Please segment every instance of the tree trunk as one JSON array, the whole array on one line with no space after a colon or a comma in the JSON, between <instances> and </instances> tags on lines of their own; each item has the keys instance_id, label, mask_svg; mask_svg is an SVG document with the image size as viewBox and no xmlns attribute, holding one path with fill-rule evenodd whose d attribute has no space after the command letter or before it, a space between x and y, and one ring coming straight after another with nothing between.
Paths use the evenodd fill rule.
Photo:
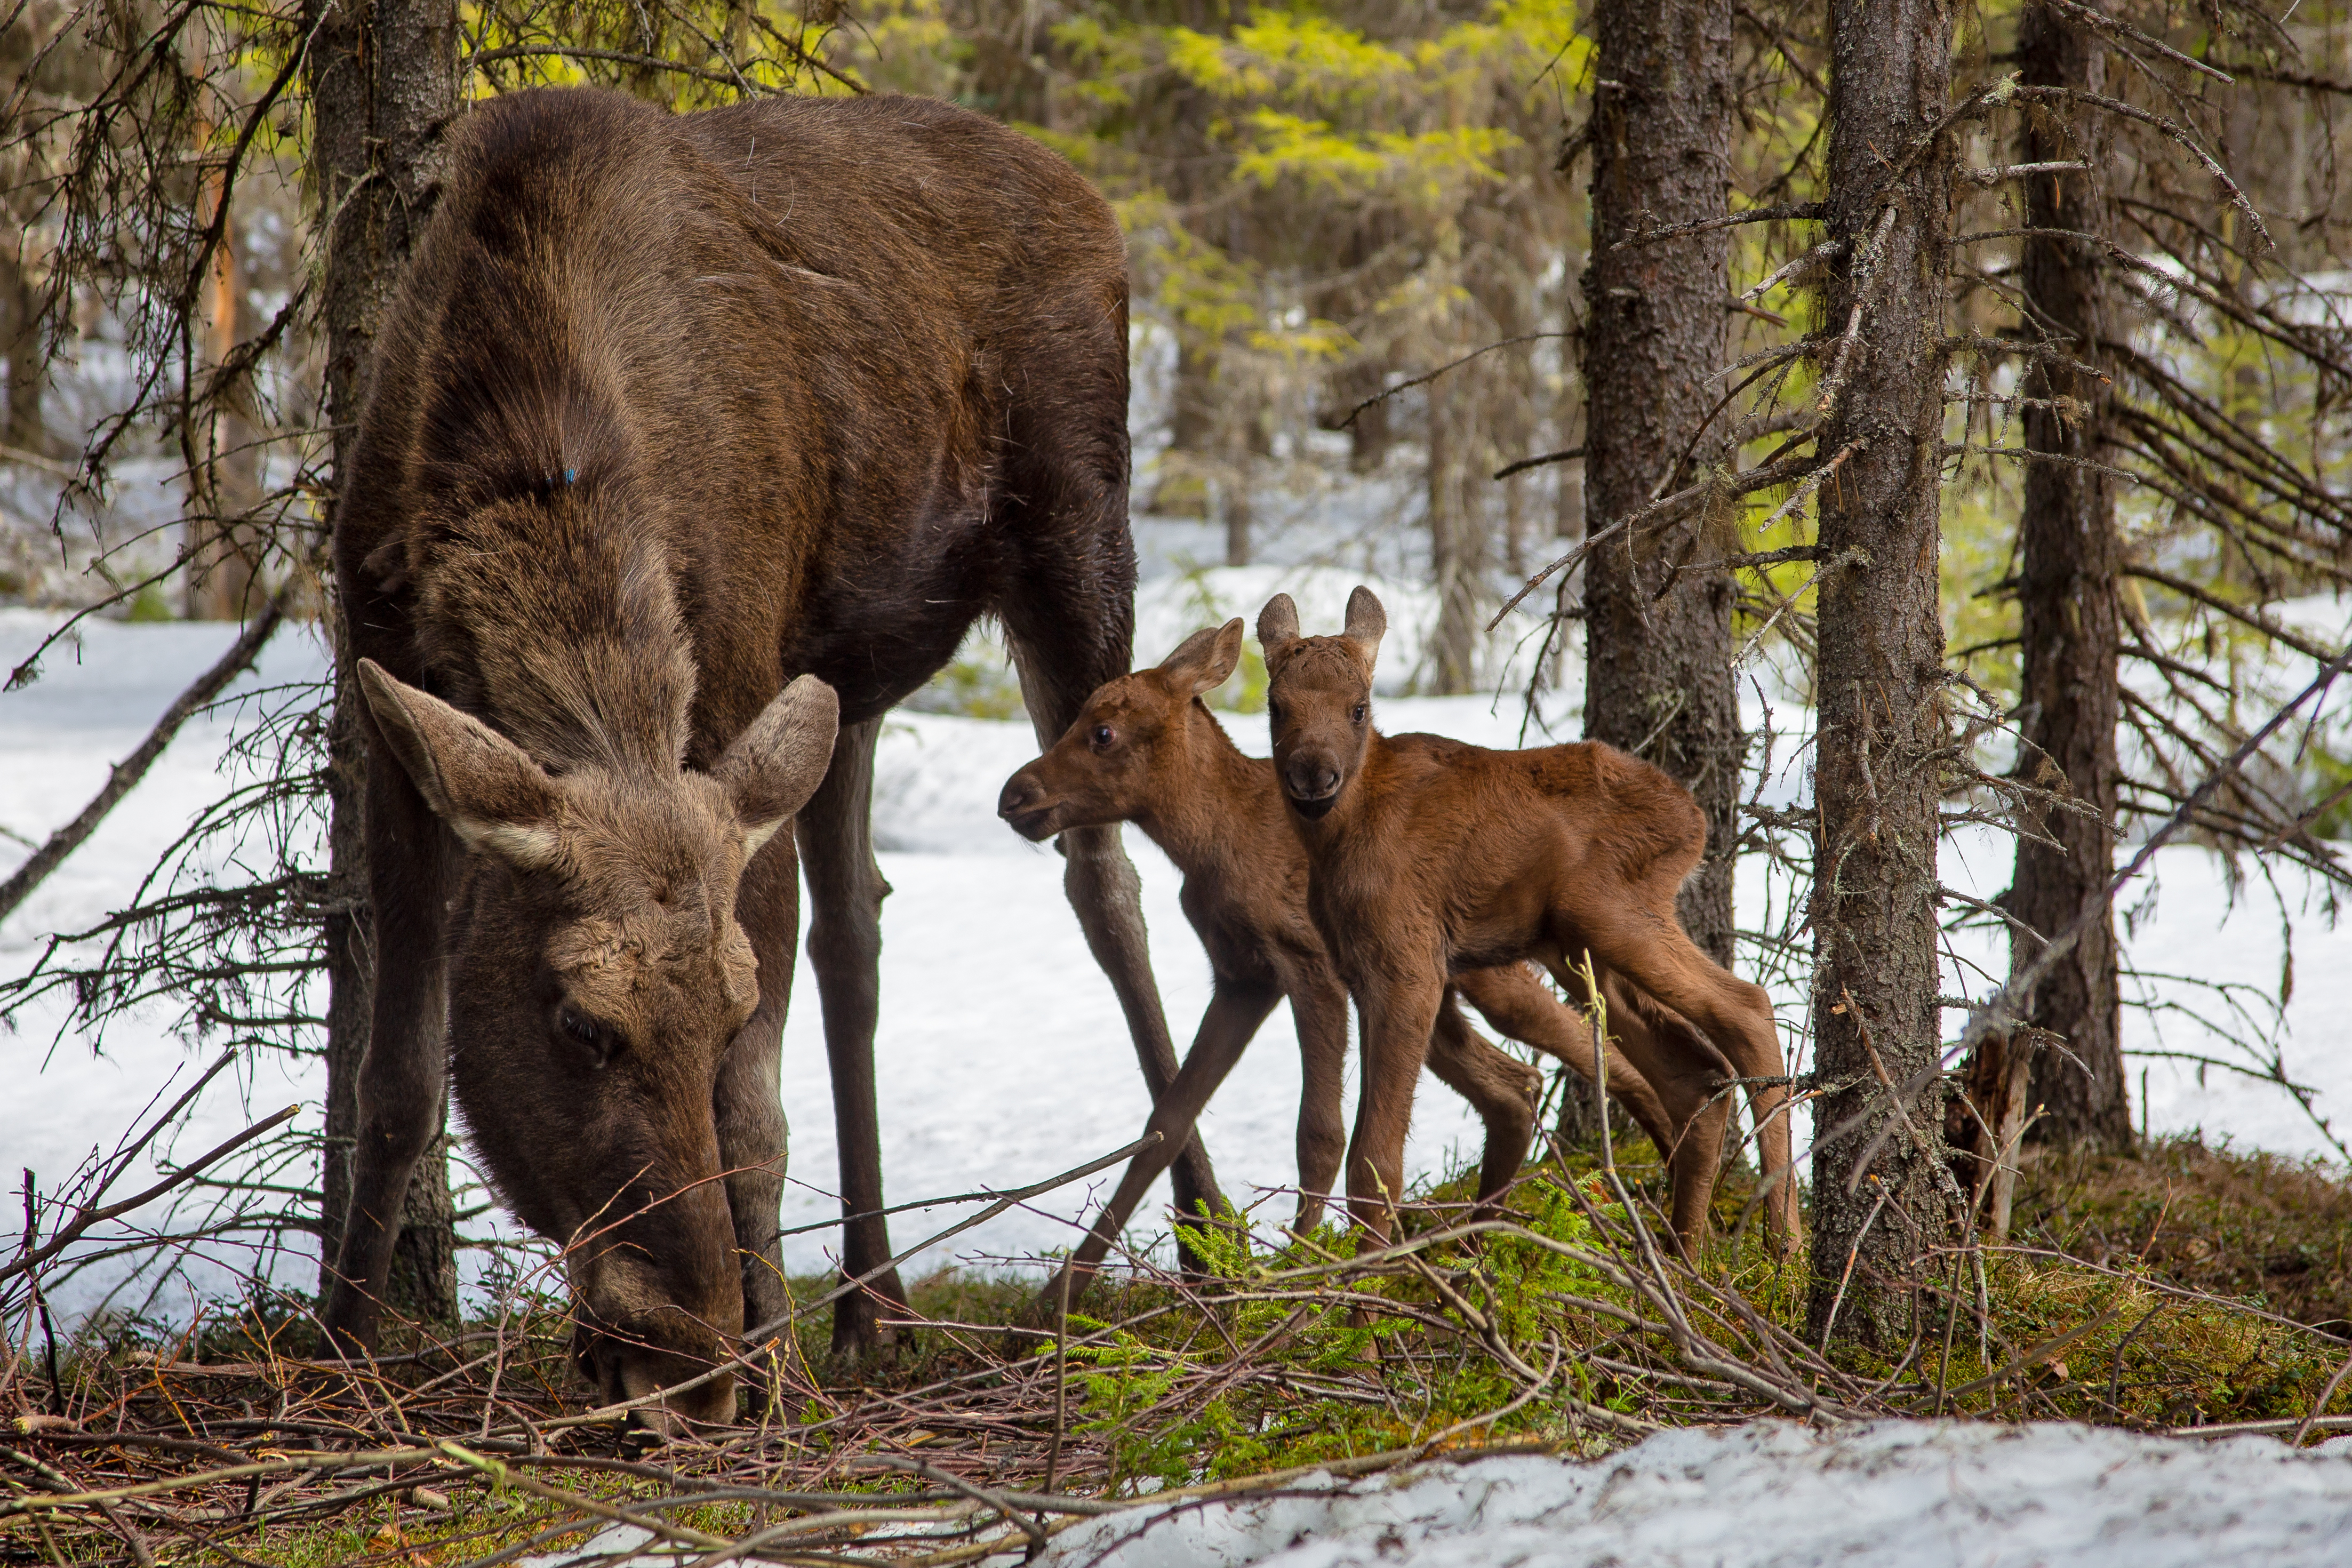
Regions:
<instances>
[{"instance_id":1,"label":"tree trunk","mask_svg":"<svg viewBox=\"0 0 2352 1568\"><path fill-rule=\"evenodd\" d=\"M0 353L5 353L8 375L5 413L0 413L0 445L41 458L49 455L49 444L43 417L42 395L47 374L42 354L37 298L25 252L29 248L28 237L5 209L0 209L0 218L16 232L0 236Z\"/></svg>"},{"instance_id":2,"label":"tree trunk","mask_svg":"<svg viewBox=\"0 0 2352 1568\"><path fill-rule=\"evenodd\" d=\"M2037 1132L2051 1142L2127 1149L2133 1135L2120 1044L2117 951L2111 910L2102 907L2113 868L2110 829L2119 797L2117 547L2112 483L2103 472L2058 463L2026 463L2020 531L2023 734L2032 748L2019 762L2021 775L2068 792L2098 809L2099 821L2053 811L2043 824L2063 850L2021 839L2008 910L2033 931L2053 935L2096 905L2103 912L2032 996L2025 1021L2065 1039L2067 1048L2037 1053L2028 1098L2046 1112ZM2106 310L2100 258L2088 245L2043 233L2026 238L2021 260L2025 298L2034 315L2072 357L2097 363ZM2025 374L2021 394L2061 406L2023 411L2024 441L2032 450L2106 464L2103 388L2096 381L2045 361ZM2025 82L2105 92L2104 49L2091 34L2037 5L2021 16L2019 50ZM2092 174L2033 177L2027 184L2027 226L2034 230L2106 231ZM2024 162L2099 161L2049 110L2030 110ZM2012 968L2030 963L2041 943L2013 937ZM2043 773L2042 754L2064 780Z\"/></svg>"},{"instance_id":3,"label":"tree trunk","mask_svg":"<svg viewBox=\"0 0 2352 1568\"><path fill-rule=\"evenodd\" d=\"M1483 630L1479 606L1487 567L1486 521L1477 497L1471 495L1470 450L1476 435L1462 414L1475 396L1469 378L1450 387L1433 388L1429 400L1426 492L1433 581L1438 596L1438 613L1426 659L1430 689L1442 694L1473 690L1477 679L1476 657Z\"/></svg>"},{"instance_id":4,"label":"tree trunk","mask_svg":"<svg viewBox=\"0 0 2352 1568\"><path fill-rule=\"evenodd\" d=\"M1591 249L1581 286L1590 311L1580 342L1586 405L1583 507L1601 527L1643 505L1711 406L1725 342L1727 230L1622 250L1611 247L1641 230L1721 216L1726 207L1731 135L1732 8L1729 0L1607 0L1594 11L1598 79L1592 130ZM1732 859L1740 769L1746 752L1731 663L1732 580L1722 571L1685 572L1670 595L1658 597L1682 546L1673 538L1610 544L1587 560L1584 588L1587 675L1585 734L1645 758L1692 790L1706 816L1707 852L1677 904L1692 937L1720 963L1733 958Z\"/></svg>"},{"instance_id":5,"label":"tree trunk","mask_svg":"<svg viewBox=\"0 0 2352 1568\"><path fill-rule=\"evenodd\" d=\"M185 566L185 613L191 619L237 620L247 615L257 572L257 541L246 519L259 500L258 466L242 389L233 388L197 416L197 426L189 431L190 528ZM233 215L222 211L228 194L226 168L215 165L203 171L195 217L199 232L220 220L222 232L197 297L202 321L202 363L208 368L223 365L233 354L240 331L238 256ZM200 78L209 77L216 53L208 36L211 18L200 15L192 21L193 70ZM202 157L215 127L210 118L199 115L191 127L190 144ZM212 87L198 89L211 101Z\"/></svg>"},{"instance_id":6,"label":"tree trunk","mask_svg":"<svg viewBox=\"0 0 2352 1568\"><path fill-rule=\"evenodd\" d=\"M311 176L314 221L333 224L324 239L325 416L333 426L331 484L338 489L351 452L378 325L415 237L437 195L436 150L457 103L455 0L380 0L370 9L308 0L305 22L311 37L307 70L315 125ZM336 1257L349 1198L351 1147L357 1121L356 1083L368 1042L373 968L361 812L366 762L341 626L337 626L338 699L329 731L331 912L326 924L329 973L323 1260ZM387 1305L405 1316L446 1321L457 1314L454 1221L444 1138L442 1152L421 1162L408 1194Z\"/></svg>"},{"instance_id":7,"label":"tree trunk","mask_svg":"<svg viewBox=\"0 0 2352 1568\"><path fill-rule=\"evenodd\" d=\"M1836 479L1821 487L1817 686L1814 1041L1820 1078L1842 1088L1817 1101L1811 1331L1886 1351L1908 1338L1916 1259L1938 1235L1944 1206L1936 893L1944 644L1937 601L1938 480L1944 359L1939 345L1949 247L1948 174L1944 149L1918 147L1948 106L1951 16L1945 0L1831 0L1832 100L1827 237L1845 244L1826 288L1822 322L1841 333L1858 295L1864 311L1858 342L1825 348L1824 395L1836 399L1817 448L1824 461L1844 460ZM1913 1092L1897 1107L1886 1083ZM1885 1125L1901 1112L1909 1129Z\"/></svg>"}]
</instances>

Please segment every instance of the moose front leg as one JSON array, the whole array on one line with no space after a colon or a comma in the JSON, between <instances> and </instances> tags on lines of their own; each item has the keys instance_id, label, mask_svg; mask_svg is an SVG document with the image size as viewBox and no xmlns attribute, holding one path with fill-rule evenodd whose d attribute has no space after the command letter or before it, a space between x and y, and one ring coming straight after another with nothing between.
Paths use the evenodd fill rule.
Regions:
<instances>
[{"instance_id":1,"label":"moose front leg","mask_svg":"<svg viewBox=\"0 0 2352 1568\"><path fill-rule=\"evenodd\" d=\"M1517 1174L1532 1141L1539 1074L1479 1037L1465 1023L1449 991L1439 1005L1427 1060L1429 1070L1471 1105L1482 1121L1486 1139L1478 1191L1479 1211L1483 1214Z\"/></svg>"},{"instance_id":2,"label":"moose front leg","mask_svg":"<svg viewBox=\"0 0 2352 1568\"><path fill-rule=\"evenodd\" d=\"M1395 1212L1404 1188L1403 1152L1416 1090L1445 988L1439 975L1402 964L1378 964L1379 984L1354 991L1362 1024L1365 1059L1356 1124L1348 1165L1348 1188L1351 1215L1379 1243L1385 1244L1392 1234Z\"/></svg>"},{"instance_id":3,"label":"moose front leg","mask_svg":"<svg viewBox=\"0 0 2352 1568\"><path fill-rule=\"evenodd\" d=\"M1339 1182L1347 1145L1344 1079L1348 1045L1348 998L1345 990L1328 979L1292 986L1290 998L1301 1054L1302 1090L1296 1142L1301 1196L1292 1227L1294 1235L1305 1236L1320 1225L1325 1206Z\"/></svg>"},{"instance_id":4,"label":"moose front leg","mask_svg":"<svg viewBox=\"0 0 2352 1568\"><path fill-rule=\"evenodd\" d=\"M748 866L737 897L737 917L753 948L758 966L759 998L755 1012L731 1040L719 1065L712 1109L742 1275L745 1330L751 1334L789 1312L790 1305L778 1240L782 1193L788 1154L788 1129L779 1093L782 1034L793 975L798 920L798 870L793 837L779 834Z\"/></svg>"},{"instance_id":5,"label":"moose front leg","mask_svg":"<svg viewBox=\"0 0 2352 1568\"><path fill-rule=\"evenodd\" d=\"M1156 1178L1174 1163L1177 1152L1188 1144L1201 1111L1221 1086L1281 995L1273 986L1220 982L1180 1072L1154 1106L1144 1132L1160 1132L1161 1142L1134 1156L1118 1188L1062 1272L1069 1276L1067 1300L1075 1303ZM1064 1280L1057 1275L1040 1300L1046 1306L1063 1300Z\"/></svg>"},{"instance_id":6,"label":"moose front leg","mask_svg":"<svg viewBox=\"0 0 2352 1568\"><path fill-rule=\"evenodd\" d=\"M874 1041L877 1021L881 902L889 891L873 853L870 817L873 757L882 721L877 718L841 729L827 777L798 816L797 835L812 904L808 946L824 1018L839 1150L845 1277L853 1280L883 1267L892 1256L885 1217ZM904 1306L907 1293L896 1269L890 1268L835 1306L832 1342L836 1354L856 1356L881 1342L877 1304L886 1300Z\"/></svg>"},{"instance_id":7,"label":"moose front leg","mask_svg":"<svg viewBox=\"0 0 2352 1568\"><path fill-rule=\"evenodd\" d=\"M441 1130L446 1085L442 910L453 844L410 781L378 742L364 806L376 952L366 1048L356 1068L356 1104L352 1125L351 1201L341 1225L341 1242L326 1271L321 1321L331 1343L346 1356L374 1352L410 1184L417 1165Z\"/></svg>"}]
</instances>

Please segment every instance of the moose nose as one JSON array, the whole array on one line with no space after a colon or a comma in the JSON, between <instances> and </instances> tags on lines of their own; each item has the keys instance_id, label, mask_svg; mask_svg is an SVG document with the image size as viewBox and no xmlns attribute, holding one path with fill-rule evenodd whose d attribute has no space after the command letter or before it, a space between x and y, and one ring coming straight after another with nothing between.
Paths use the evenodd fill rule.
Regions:
<instances>
[{"instance_id":1,"label":"moose nose","mask_svg":"<svg viewBox=\"0 0 2352 1568\"><path fill-rule=\"evenodd\" d=\"M1297 756L1291 759L1285 772L1286 792L1296 801L1311 803L1324 800L1336 794L1339 784L1339 771L1326 759Z\"/></svg>"},{"instance_id":2,"label":"moose nose","mask_svg":"<svg viewBox=\"0 0 2352 1568\"><path fill-rule=\"evenodd\" d=\"M1011 777L1001 793L998 810L1000 817L1034 842L1046 837L1045 826L1051 803L1048 793L1042 783L1025 770Z\"/></svg>"}]
</instances>

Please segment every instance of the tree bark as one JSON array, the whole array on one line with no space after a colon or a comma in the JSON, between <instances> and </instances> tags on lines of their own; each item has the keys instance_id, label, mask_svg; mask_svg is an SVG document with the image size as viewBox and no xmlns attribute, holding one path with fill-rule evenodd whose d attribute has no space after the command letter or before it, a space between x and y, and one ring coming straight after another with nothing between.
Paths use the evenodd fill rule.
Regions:
<instances>
[{"instance_id":1,"label":"tree bark","mask_svg":"<svg viewBox=\"0 0 2352 1568\"><path fill-rule=\"evenodd\" d=\"M364 379L377 330L407 255L436 195L436 149L458 106L455 0L378 0L371 8L308 0L305 21L312 39L307 70L314 122L311 175L315 221L325 226L322 322L326 341L325 413L333 428L331 486L339 492L366 392ZM329 731L331 911L325 923L330 980L322 1266L337 1255L349 1199L351 1147L358 1115L355 1087L368 1042L373 951L360 813L367 765L341 623L336 624L338 696ZM409 1192L387 1304L405 1316L446 1321L457 1317L454 1218L444 1137L442 1155L422 1161Z\"/></svg>"},{"instance_id":2,"label":"tree bark","mask_svg":"<svg viewBox=\"0 0 2352 1568\"><path fill-rule=\"evenodd\" d=\"M2063 1037L2067 1047L2036 1054L2028 1098L2045 1111L2036 1131L2050 1142L2126 1149L2133 1135L2120 1042L2116 938L2104 895L2113 869L2110 826L2119 800L2117 547L2112 483L2104 473L2063 463L2026 463L2020 531L2022 731L2031 747L2019 763L2021 776L2069 793L2098 810L2099 821L2053 811L2043 825L2063 850L2021 839L2008 910L2035 932L2056 933L2094 905L2104 912L2039 987L2024 1017L2031 1026ZM2107 310L2100 258L2085 244L2041 233L2024 241L2021 282L2032 311L2074 358L2096 363ZM2023 411L2024 441L2031 450L2105 464L2105 387L2059 363L2042 362L2021 383L2021 395L2063 405ZM2098 234L2107 229L2095 187L2099 149L2084 147L2048 109L2030 110L2022 162L2092 161L2094 174L2033 177L2026 186L2028 227ZM2021 16L2018 53L2025 83L2105 92L2104 48L2093 35L2037 5ZM2030 963L2041 942L2013 937L2012 967ZM2043 756L2063 780L2044 772Z\"/></svg>"},{"instance_id":3,"label":"tree bark","mask_svg":"<svg viewBox=\"0 0 2352 1568\"><path fill-rule=\"evenodd\" d=\"M1591 247L1581 287L1590 310L1580 345L1586 398L1583 483L1586 513L1601 526L1643 505L1708 410L1725 343L1727 230L1617 250L1616 243L1645 229L1721 216L1730 174L1732 9L1729 0L1608 0L1594 10L1597 86L1592 126ZM1686 542L1672 537L1608 545L1585 563L1587 678L1585 734L1645 758L1692 790L1707 819L1707 851L1677 905L1686 929L1718 963L1733 958L1732 860L1740 768L1746 752L1731 664L1733 583L1723 571L1685 572L1664 599L1658 596ZM1689 464L1666 488L1690 482Z\"/></svg>"},{"instance_id":4,"label":"tree bark","mask_svg":"<svg viewBox=\"0 0 2352 1568\"><path fill-rule=\"evenodd\" d=\"M1942 1136L1936 896L1944 647L1937 596L1938 481L1944 359L1939 345L1948 267L1949 179L1944 149L1919 146L1948 108L1952 16L1945 0L1831 0L1832 119L1826 237L1846 246L1825 289L1824 325L1842 333L1858 297L1864 310L1858 342L1824 348L1823 395L1835 399L1817 447L1824 461L1845 458L1836 480L1821 488L1817 687L1814 1035L1818 1074L1836 1089L1817 1101L1811 1331L1886 1352L1908 1338L1916 1258L1940 1232Z\"/></svg>"},{"instance_id":5,"label":"tree bark","mask_svg":"<svg viewBox=\"0 0 2352 1568\"><path fill-rule=\"evenodd\" d=\"M1428 654L1429 689L1442 694L1473 690L1477 679L1476 657L1483 633L1479 606L1488 566L1487 529L1480 497L1471 493L1471 484L1486 480L1483 472L1472 479L1470 449L1477 435L1464 414L1475 401L1474 384L1466 375L1460 384L1433 388L1428 402L1426 496L1433 579L1438 598L1438 611Z\"/></svg>"},{"instance_id":6,"label":"tree bark","mask_svg":"<svg viewBox=\"0 0 2352 1568\"><path fill-rule=\"evenodd\" d=\"M243 388L234 388L209 407L190 437L191 538L185 559L185 612L191 619L241 620L251 611L257 574L257 541L247 519L260 497L259 468ZM222 238L208 261L196 308L202 313L201 352L205 367L219 367L232 356L240 333L240 285L236 231L232 216L222 212L229 189L226 168L215 164L203 169L195 221L200 231L220 219ZM190 22L194 75L208 79L220 53L209 35L213 18L200 14ZM208 112L195 119L188 140L201 158L216 126ZM199 90L208 103L215 101L209 80Z\"/></svg>"}]
</instances>

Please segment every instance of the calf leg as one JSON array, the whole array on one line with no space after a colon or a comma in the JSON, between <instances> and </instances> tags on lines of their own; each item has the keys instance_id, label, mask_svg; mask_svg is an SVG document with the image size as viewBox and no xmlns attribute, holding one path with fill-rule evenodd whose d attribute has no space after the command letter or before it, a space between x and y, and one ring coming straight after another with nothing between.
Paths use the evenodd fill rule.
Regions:
<instances>
[{"instance_id":1,"label":"calf leg","mask_svg":"<svg viewBox=\"0 0 2352 1568\"><path fill-rule=\"evenodd\" d=\"M797 816L797 837L809 887L812 914L807 943L823 1013L839 1152L845 1278L858 1279L887 1263L891 1253L884 1206L874 1045L878 1012L881 902L889 891L873 854L870 817L873 758L881 721L878 718L841 729L826 779ZM906 1303L906 1289L893 1268L836 1303L832 1342L836 1354L860 1354L878 1342L877 1300Z\"/></svg>"},{"instance_id":2,"label":"calf leg","mask_svg":"<svg viewBox=\"0 0 2352 1568\"><path fill-rule=\"evenodd\" d=\"M780 1205L788 1152L788 1129L780 1099L781 1040L793 973L798 918L798 871L793 839L779 834L747 868L738 893L737 917L751 944L758 965L759 1001L752 1016L733 1038L721 1060L714 1091L714 1113L721 1162L742 1273L746 1331L754 1338L791 1310L778 1242Z\"/></svg>"},{"instance_id":3,"label":"calf leg","mask_svg":"<svg viewBox=\"0 0 2352 1568\"><path fill-rule=\"evenodd\" d=\"M1729 973L1696 947L1672 917L1670 902L1664 921L1612 909L1586 926L1594 957L1642 992L1701 1031L1739 1077L1768 1078L1786 1074L1768 992ZM1766 1205L1767 1232L1783 1244L1795 1235L1793 1178L1785 1089L1776 1086L1751 1089L1750 1099L1759 1130L1759 1165L1769 1186Z\"/></svg>"},{"instance_id":4,"label":"calf leg","mask_svg":"<svg viewBox=\"0 0 2352 1568\"><path fill-rule=\"evenodd\" d=\"M1465 1022L1449 991L1439 1006L1426 1061L1429 1071L1462 1096L1480 1117L1486 1133L1478 1191L1479 1207L1484 1212L1508 1185L1524 1163L1532 1137L1539 1074L1481 1039Z\"/></svg>"},{"instance_id":5,"label":"calf leg","mask_svg":"<svg viewBox=\"0 0 2352 1568\"><path fill-rule=\"evenodd\" d=\"M1350 1214L1382 1245L1392 1234L1395 1207L1403 1192L1403 1152L1418 1079L1429 1050L1445 986L1436 975L1404 963L1367 964L1386 982L1358 995L1364 1038L1364 1064L1355 1131L1347 1170Z\"/></svg>"},{"instance_id":6,"label":"calf leg","mask_svg":"<svg viewBox=\"0 0 2352 1568\"><path fill-rule=\"evenodd\" d=\"M1272 987L1219 983L1181 1068L1156 1103L1144 1131L1162 1134L1160 1143L1137 1153L1087 1237L1040 1299L1045 1308L1063 1300L1076 1301L1154 1180L1171 1165L1192 1133L1199 1114L1220 1087L1280 996Z\"/></svg>"},{"instance_id":7,"label":"calf leg","mask_svg":"<svg viewBox=\"0 0 2352 1568\"><path fill-rule=\"evenodd\" d=\"M1327 1200L1337 1186L1345 1154L1347 1132L1343 1111L1345 1063L1348 1050L1348 1006L1346 992L1332 978L1297 985L1289 992L1301 1055L1302 1087L1297 1143L1301 1199L1291 1228L1295 1235L1305 1236L1320 1223Z\"/></svg>"},{"instance_id":8,"label":"calf leg","mask_svg":"<svg viewBox=\"0 0 2352 1568\"><path fill-rule=\"evenodd\" d=\"M1562 1005L1549 988L1523 963L1461 973L1454 979L1457 990L1497 1032L1559 1058L1589 1085L1596 1079L1596 1064L1591 1031L1574 1011ZM1606 1087L1664 1153L1675 1142L1675 1125L1648 1081L1612 1040L1609 1052Z\"/></svg>"}]
</instances>

